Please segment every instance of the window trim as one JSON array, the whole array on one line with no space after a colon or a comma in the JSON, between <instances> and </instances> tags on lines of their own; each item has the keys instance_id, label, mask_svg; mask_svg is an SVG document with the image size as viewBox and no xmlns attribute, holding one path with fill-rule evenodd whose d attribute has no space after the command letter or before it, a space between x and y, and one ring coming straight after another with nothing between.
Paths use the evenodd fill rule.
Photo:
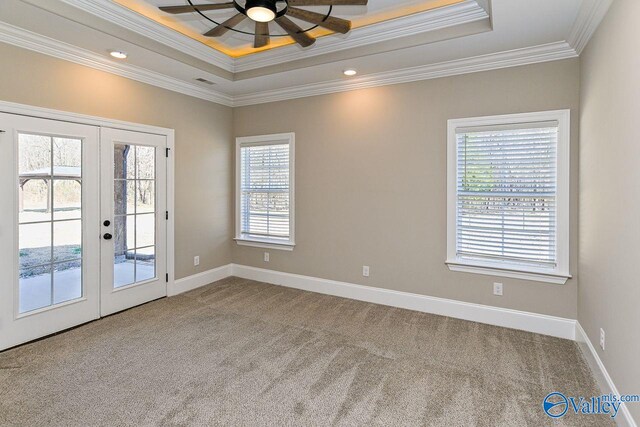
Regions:
<instances>
[{"instance_id":1,"label":"window trim","mask_svg":"<svg viewBox=\"0 0 640 427\"><path fill-rule=\"evenodd\" d=\"M563 285L571 276L569 268L570 256L570 109L550 111L513 114L448 120L447 155L447 257L445 263L451 271L489 275L522 279ZM557 182L557 210L556 225L557 229L556 244L557 264L554 269L542 268L509 262L491 261L463 258L456 254L457 221L456 216L457 194L457 144L456 129L461 128L507 125L548 121L558 121Z\"/></svg>"},{"instance_id":2,"label":"window trim","mask_svg":"<svg viewBox=\"0 0 640 427\"><path fill-rule=\"evenodd\" d=\"M276 134L240 137L236 137L235 165L236 169L235 184L235 237L234 239L238 245L279 250L292 251L295 246L295 133L281 133ZM253 145L271 145L285 140L289 145L289 201L290 205L289 222L289 240L287 241L281 239L259 238L243 236L241 228L241 203L242 199L241 190L241 150L242 146Z\"/></svg>"}]
</instances>

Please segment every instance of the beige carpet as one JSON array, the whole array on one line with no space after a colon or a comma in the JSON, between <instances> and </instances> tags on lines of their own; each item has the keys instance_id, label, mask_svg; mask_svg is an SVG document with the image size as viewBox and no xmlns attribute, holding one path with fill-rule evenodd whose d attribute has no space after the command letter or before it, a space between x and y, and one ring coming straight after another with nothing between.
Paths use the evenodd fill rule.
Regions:
<instances>
[{"instance_id":1,"label":"beige carpet","mask_svg":"<svg viewBox=\"0 0 640 427\"><path fill-rule=\"evenodd\" d=\"M160 300L52 337L0 354L0 426L39 426L262 425L393 425L474 426L613 425L606 416L567 415L554 423L542 412L542 399L551 391L588 396L598 393L589 370L574 342L517 331L231 278L176 297Z\"/></svg>"}]
</instances>

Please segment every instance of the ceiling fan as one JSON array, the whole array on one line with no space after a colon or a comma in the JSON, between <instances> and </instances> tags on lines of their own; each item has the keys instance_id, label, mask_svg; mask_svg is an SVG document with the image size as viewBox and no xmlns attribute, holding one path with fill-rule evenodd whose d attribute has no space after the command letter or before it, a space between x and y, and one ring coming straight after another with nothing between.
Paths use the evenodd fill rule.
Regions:
<instances>
[{"instance_id":1,"label":"ceiling fan","mask_svg":"<svg viewBox=\"0 0 640 427\"><path fill-rule=\"evenodd\" d=\"M271 37L289 36L303 47L308 47L315 43L316 39L307 33L319 26L338 33L345 34L351 30L351 21L331 16L334 6L359 5L367 5L368 0L235 0L223 3L194 4L191 0L187 0L188 4L184 5L159 7L163 12L174 14L196 13L217 26L203 34L208 37L218 37L224 34L229 30L254 36L254 48L259 48L269 45ZM223 22L217 22L203 12L225 9L235 9L238 13ZM255 22L255 29L253 33L239 30L234 28L247 18ZM302 9L296 6L330 6L328 13L324 14ZM286 32L286 34L270 34L269 22L274 22ZM288 17L294 18L313 24L310 28L303 29Z\"/></svg>"}]
</instances>

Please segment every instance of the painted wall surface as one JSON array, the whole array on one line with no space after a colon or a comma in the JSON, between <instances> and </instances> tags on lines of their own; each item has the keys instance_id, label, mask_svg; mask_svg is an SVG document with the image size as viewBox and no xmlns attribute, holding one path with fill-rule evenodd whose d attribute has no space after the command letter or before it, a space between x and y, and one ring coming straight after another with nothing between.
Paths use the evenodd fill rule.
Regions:
<instances>
[{"instance_id":1,"label":"painted wall surface","mask_svg":"<svg viewBox=\"0 0 640 427\"><path fill-rule=\"evenodd\" d=\"M234 109L234 136L245 136L289 132L296 132L296 249L292 252L270 250L271 263L262 262L264 250L234 245L232 258L235 263L389 289L571 318L577 316L577 212L579 91L580 71L577 59L301 99ZM447 119L549 110L572 109L571 268L574 278L561 285L452 272L444 264L446 253L446 175ZM495 281L504 283L504 297L493 297L492 288ZM370 278L362 277L362 265L371 266Z\"/></svg>"},{"instance_id":2,"label":"painted wall surface","mask_svg":"<svg viewBox=\"0 0 640 427\"><path fill-rule=\"evenodd\" d=\"M232 172L232 109L227 107L141 83L100 71L4 44L0 44L0 56L2 60L2 77L0 81L0 100L176 129L175 168L175 200L176 278L184 277L229 263L232 227L231 192ZM196 254L202 259L199 267L193 267L193 258Z\"/></svg>"},{"instance_id":3,"label":"painted wall surface","mask_svg":"<svg viewBox=\"0 0 640 427\"><path fill-rule=\"evenodd\" d=\"M640 353L640 283L638 279L638 262L640 258L640 129L640 54L640 3L636 0L616 0L582 56L580 186L580 245L579 266L581 278L578 299L579 321L597 350L620 393L640 393L640 365L637 360ZM598 347L600 327L606 331L606 352ZM636 420L640 420L640 403L627 405Z\"/></svg>"},{"instance_id":4,"label":"painted wall surface","mask_svg":"<svg viewBox=\"0 0 640 427\"><path fill-rule=\"evenodd\" d=\"M570 60L261 105L231 109L18 48L0 44L0 54L12 60L3 62L4 78L0 80L0 96L2 100L172 128L176 129L176 278L180 278L232 262L336 280L571 318L577 317L577 171L580 61ZM564 286L448 271L444 264L446 248L446 129L447 119L566 108L572 109L572 272L575 276ZM261 249L241 247L232 242L234 186L233 137L291 131L296 132L296 200L297 246L292 253L271 250L271 263L264 264ZM497 298L492 295L493 281L505 283L505 295ZM363 279L361 272L363 264L371 266L371 276ZM194 255L201 255L201 267L193 267Z\"/></svg>"},{"instance_id":5,"label":"painted wall surface","mask_svg":"<svg viewBox=\"0 0 640 427\"><path fill-rule=\"evenodd\" d=\"M640 368L636 360L640 350L640 291L635 264L640 254L640 126L640 55L640 1L617 0L580 59L575 59L233 109L1 43L2 70L0 100L176 129L176 279L234 262L241 264L395 290L570 318L578 318L594 345L598 343L599 327L607 330L607 351L597 350L621 393L640 393ZM444 263L446 255L446 128L448 119L568 108L572 111L571 224L571 271L574 277L565 286L448 271ZM238 246L233 242L234 184L234 137L285 132L296 132L296 249L292 252L272 250L269 264L263 262L263 249ZM504 297L492 296L492 283L504 283ZM640 419L640 405L628 405L635 418ZM361 277L362 265L371 266L370 278ZM200 255L200 267L193 267L193 256Z\"/></svg>"}]
</instances>

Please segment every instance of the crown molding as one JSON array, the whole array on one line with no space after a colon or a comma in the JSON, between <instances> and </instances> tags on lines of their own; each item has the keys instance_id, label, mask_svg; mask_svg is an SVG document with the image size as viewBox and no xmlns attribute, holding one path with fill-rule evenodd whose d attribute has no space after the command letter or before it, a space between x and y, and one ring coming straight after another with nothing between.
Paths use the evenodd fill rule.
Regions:
<instances>
[{"instance_id":1,"label":"crown molding","mask_svg":"<svg viewBox=\"0 0 640 427\"><path fill-rule=\"evenodd\" d=\"M229 72L234 72L234 59L216 50L147 18L142 15L112 1L98 0L60 0L65 3L115 24L128 29L172 48L221 68Z\"/></svg>"},{"instance_id":2,"label":"crown molding","mask_svg":"<svg viewBox=\"0 0 640 427\"><path fill-rule=\"evenodd\" d=\"M614 0L583 0L578 16L567 39L568 43L573 47L578 55L580 55L597 29Z\"/></svg>"},{"instance_id":3,"label":"crown molding","mask_svg":"<svg viewBox=\"0 0 640 427\"><path fill-rule=\"evenodd\" d=\"M266 103L298 98L397 84L464 74L566 59L578 57L577 52L565 41L489 54L468 58L380 73L373 74L354 80L347 81L341 80L312 84L235 96L233 107Z\"/></svg>"},{"instance_id":4,"label":"crown molding","mask_svg":"<svg viewBox=\"0 0 640 427\"><path fill-rule=\"evenodd\" d=\"M296 45L286 46L238 58L232 58L218 51L124 7L114 2L101 0L60 0L67 4L162 43L170 47L234 73L252 70L295 60L308 58L343 50L350 49L395 39L469 23L489 18L487 11L474 0L468 0L464 2L374 24L352 30L348 36L335 35L319 38L312 48L303 49Z\"/></svg>"},{"instance_id":5,"label":"crown molding","mask_svg":"<svg viewBox=\"0 0 640 427\"><path fill-rule=\"evenodd\" d=\"M145 17L114 2L101 0L62 0L63 2L152 39L230 72L241 72L274 65L293 60L308 58L342 50L355 48L379 42L478 21L490 17L485 9L475 0L469 0L465 2L375 24L353 30L348 37L335 36L319 38L313 48L304 50L294 45L284 47L235 59ZM577 18L567 39L570 46L580 55L595 32L614 0L583 0Z\"/></svg>"},{"instance_id":6,"label":"crown molding","mask_svg":"<svg viewBox=\"0 0 640 427\"><path fill-rule=\"evenodd\" d=\"M266 103L299 98L471 73L565 59L578 57L606 14L613 0L584 0L567 41L559 42L409 68L367 75L353 80L337 80L233 96L140 67L124 63L117 63L101 55L0 21L0 41L9 44L152 85L209 101L232 107ZM378 37L387 40L389 35L380 35L378 26L394 33L393 37L402 37L417 30L427 31L486 18L486 13L474 0L470 0L463 3L355 30L353 39L344 40L334 37L320 38L318 50L285 52L284 48L268 52L252 64L247 60L238 67L261 67L292 59L291 54L297 59L323 53L323 49L335 50L341 48L333 44L346 45L345 49L379 41ZM65 2L104 17L108 14L108 18L134 29L133 20L140 33L202 59L212 61L211 55L216 53L226 58L226 68L234 69L232 59L114 3L95 0L62 0ZM175 42L176 35L188 40L188 46ZM423 19L427 13L431 17L427 20Z\"/></svg>"},{"instance_id":7,"label":"crown molding","mask_svg":"<svg viewBox=\"0 0 640 427\"><path fill-rule=\"evenodd\" d=\"M279 48L235 59L111 1L97 0L60 0L70 5L157 41L175 49L212 64L232 73L247 71L291 61L364 46L380 42L478 21L489 18L487 11L475 0L467 0L461 3L358 28L350 32L348 37L336 35L319 38L313 48L304 50L294 45ZM570 46L580 55L595 32L614 0L583 0L576 20L567 39Z\"/></svg>"},{"instance_id":8,"label":"crown molding","mask_svg":"<svg viewBox=\"0 0 640 427\"><path fill-rule=\"evenodd\" d=\"M134 80L144 83L232 107L233 100L230 96L211 90L205 89L193 84L159 73L125 63L115 63L101 55L96 54L92 52L6 23L0 21L0 41L9 44L47 55Z\"/></svg>"},{"instance_id":9,"label":"crown molding","mask_svg":"<svg viewBox=\"0 0 640 427\"><path fill-rule=\"evenodd\" d=\"M566 42L559 42L462 59L368 75L354 80L337 80L234 96L208 89L159 73L125 63L116 63L100 55L0 21L0 41L9 44L148 84L231 107L259 104L327 94L403 83L525 65L578 57L576 51Z\"/></svg>"},{"instance_id":10,"label":"crown molding","mask_svg":"<svg viewBox=\"0 0 640 427\"><path fill-rule=\"evenodd\" d=\"M235 59L234 72L243 72L297 60L304 59L396 39L479 21L489 18L489 14L474 0L468 0L464 2L374 24L352 30L347 36L333 35L329 37L319 37L312 48L303 49L296 45L292 45L270 50Z\"/></svg>"}]
</instances>

